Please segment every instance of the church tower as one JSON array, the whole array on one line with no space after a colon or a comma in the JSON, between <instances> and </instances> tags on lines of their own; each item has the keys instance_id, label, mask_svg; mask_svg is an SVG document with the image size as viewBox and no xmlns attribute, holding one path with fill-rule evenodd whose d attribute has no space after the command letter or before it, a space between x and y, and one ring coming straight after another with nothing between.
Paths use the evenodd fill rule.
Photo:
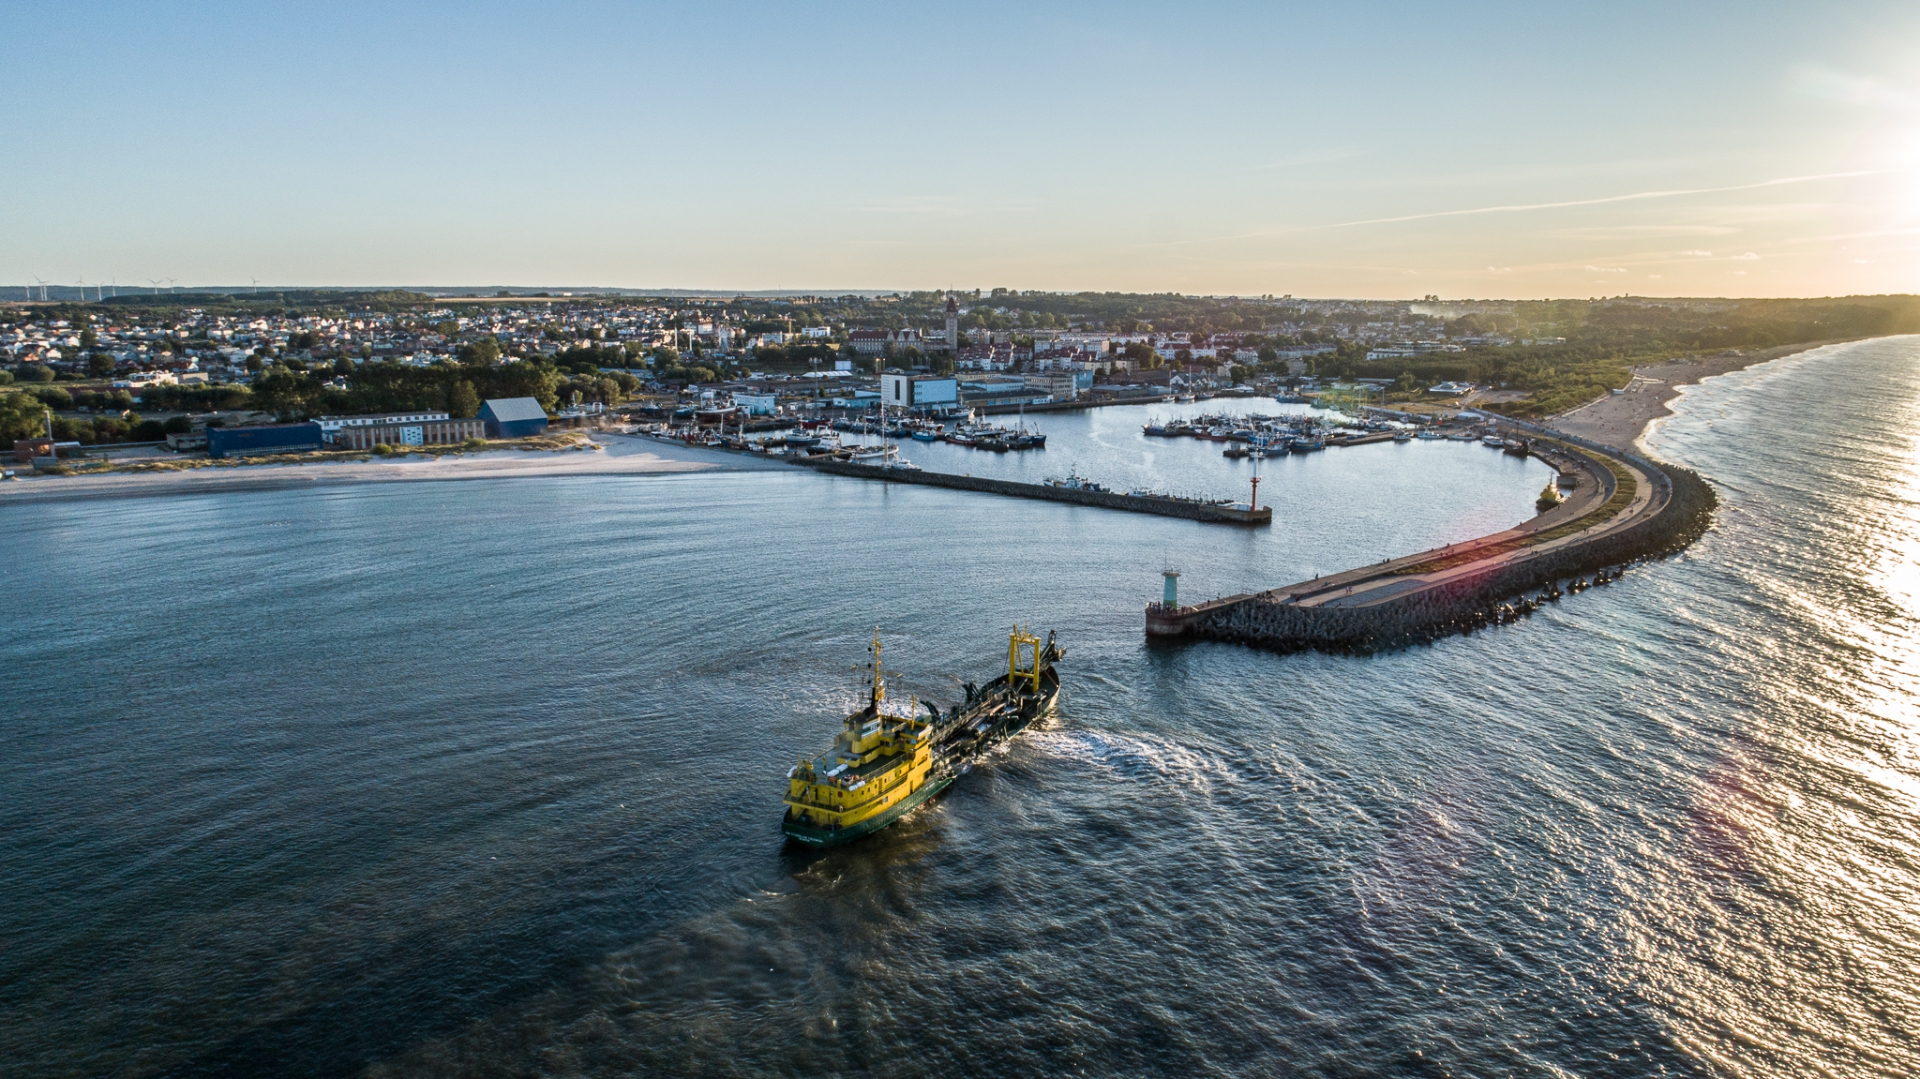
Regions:
<instances>
[{"instance_id":1,"label":"church tower","mask_svg":"<svg viewBox=\"0 0 1920 1079\"><path fill-rule=\"evenodd\" d=\"M949 351L957 355L959 333L957 305L953 295L949 292L946 305L946 317L945 334L946 346Z\"/></svg>"}]
</instances>

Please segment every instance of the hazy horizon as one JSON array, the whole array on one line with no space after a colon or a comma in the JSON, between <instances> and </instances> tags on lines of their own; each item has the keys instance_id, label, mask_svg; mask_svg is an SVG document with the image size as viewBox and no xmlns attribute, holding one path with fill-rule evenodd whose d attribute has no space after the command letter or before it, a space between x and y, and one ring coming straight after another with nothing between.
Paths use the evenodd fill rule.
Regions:
<instances>
[{"instance_id":1,"label":"hazy horizon","mask_svg":"<svg viewBox=\"0 0 1920 1079\"><path fill-rule=\"evenodd\" d=\"M948 287L1353 298L1778 297L1920 292L1920 10L1880 3L1727 9L1645 4L1564 11L1502 3L1467 8L1036 5L933 11L881 5L571 6L332 5L252 10L188 4L163 10L114 4L16 6L0 44L1 134L20 159L0 205L0 296L28 283L265 287L484 280L515 288L839 292Z\"/></svg>"}]
</instances>

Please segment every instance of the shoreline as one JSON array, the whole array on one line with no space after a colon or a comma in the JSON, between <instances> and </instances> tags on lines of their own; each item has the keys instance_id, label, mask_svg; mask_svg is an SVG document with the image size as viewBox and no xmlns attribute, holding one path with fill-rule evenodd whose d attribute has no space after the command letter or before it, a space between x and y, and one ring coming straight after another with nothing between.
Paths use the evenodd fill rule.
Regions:
<instances>
[{"instance_id":1,"label":"shoreline","mask_svg":"<svg viewBox=\"0 0 1920 1079\"><path fill-rule=\"evenodd\" d=\"M1626 452L1644 452L1639 444L1653 421L1672 415L1670 404L1683 386L1821 347L1866 338L1841 338L1776 347L1731 355L1698 356L1635 367L1625 393L1607 396L1539 421L1544 426Z\"/></svg>"},{"instance_id":2,"label":"shoreline","mask_svg":"<svg viewBox=\"0 0 1920 1079\"><path fill-rule=\"evenodd\" d=\"M164 472L27 477L0 485L0 506L81 500L269 490L346 484L511 479L563 476L625 476L787 470L785 462L763 462L708 450L603 433L592 436L592 450L523 451L501 450L432 457L405 457L379 461L257 465Z\"/></svg>"}]
</instances>

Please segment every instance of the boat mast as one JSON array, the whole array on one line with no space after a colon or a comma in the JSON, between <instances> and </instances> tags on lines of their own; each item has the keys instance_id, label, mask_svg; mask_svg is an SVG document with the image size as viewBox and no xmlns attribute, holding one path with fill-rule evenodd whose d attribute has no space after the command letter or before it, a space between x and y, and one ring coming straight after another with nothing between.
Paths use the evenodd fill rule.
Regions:
<instances>
[{"instance_id":1,"label":"boat mast","mask_svg":"<svg viewBox=\"0 0 1920 1079\"><path fill-rule=\"evenodd\" d=\"M1010 690L1019 682L1030 682L1034 693L1038 693L1040 689L1040 639L1016 624L1010 633L1008 668L1008 681ZM1023 645L1031 649L1031 666L1022 667Z\"/></svg>"}]
</instances>

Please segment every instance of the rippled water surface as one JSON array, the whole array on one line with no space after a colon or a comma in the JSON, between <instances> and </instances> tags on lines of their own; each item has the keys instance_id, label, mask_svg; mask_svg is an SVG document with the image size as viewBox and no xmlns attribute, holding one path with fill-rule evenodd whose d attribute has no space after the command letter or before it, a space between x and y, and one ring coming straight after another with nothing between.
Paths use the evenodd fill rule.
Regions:
<instances>
[{"instance_id":1,"label":"rippled water surface","mask_svg":"<svg viewBox=\"0 0 1920 1079\"><path fill-rule=\"evenodd\" d=\"M1273 656L1225 645L1147 648L1139 614L1169 560L1202 592L1275 584L1518 521L1545 474L1474 446L1384 446L1328 451L1275 487L1282 523L1266 532L787 473L413 484L5 508L5 749L0 761L0 1058L11 1075L1374 1075L1910 1075L1920 1070L1916 605L1920 605L1920 340L1896 339L1825 349L1690 388L1651 448L1710 476L1724 497L1717 528L1689 552L1506 628L1374 658ZM1069 649L1063 715L1001 751L937 802L875 839L822 855L783 848L777 829L781 773L832 736L869 628L882 623L903 690L946 703L1004 659L1004 627L1016 617L1059 631ZM1111 416L1114 461L1154 451Z\"/></svg>"}]
</instances>

